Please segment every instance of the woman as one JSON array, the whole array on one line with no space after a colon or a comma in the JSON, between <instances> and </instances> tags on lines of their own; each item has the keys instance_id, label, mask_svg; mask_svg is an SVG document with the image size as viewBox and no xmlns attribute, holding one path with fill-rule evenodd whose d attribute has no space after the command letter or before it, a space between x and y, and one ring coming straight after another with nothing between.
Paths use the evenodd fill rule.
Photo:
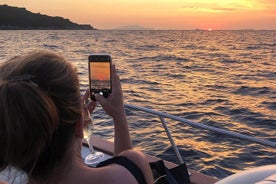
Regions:
<instances>
[{"instance_id":1,"label":"woman","mask_svg":"<svg viewBox=\"0 0 276 184\"><path fill-rule=\"evenodd\" d=\"M90 101L83 109L83 102L86 102L88 95L83 96L86 99L81 99L78 77L75 69L63 57L48 51L39 51L30 53L24 56L18 56L4 63L0 67L0 149L0 169L2 170L9 166L22 170L28 175L28 183L32 184L53 183L57 184L62 183L70 184L77 183L86 184L97 183L128 184L133 183L138 183L137 179L125 166L111 162L106 166L98 168L91 168L84 165L80 153L83 135L83 123L89 119L86 108L93 110L95 103ZM110 96L106 99L100 95L96 95L97 100L108 114L113 118L115 131L115 156L122 156L127 162L134 163L137 167L135 173L141 171L140 179L144 177L147 183L153 183L150 167L145 156L141 153L132 149L128 126L124 109L120 81L113 65L112 70L112 86L113 90Z\"/></svg>"}]
</instances>

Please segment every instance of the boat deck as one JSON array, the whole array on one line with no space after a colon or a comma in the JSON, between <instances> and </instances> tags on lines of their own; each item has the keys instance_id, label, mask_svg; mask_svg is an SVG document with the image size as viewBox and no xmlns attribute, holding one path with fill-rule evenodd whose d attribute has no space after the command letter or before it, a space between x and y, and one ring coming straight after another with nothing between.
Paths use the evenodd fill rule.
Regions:
<instances>
[{"instance_id":1,"label":"boat deck","mask_svg":"<svg viewBox=\"0 0 276 184\"><path fill-rule=\"evenodd\" d=\"M110 158L113 154L114 144L111 142L95 136L93 138L93 144L95 149L101 151L106 154L106 158ZM213 184L218 181L217 179L204 174L198 172L193 170L189 170L189 171L191 174L190 178L191 182L191 184ZM150 155L146 155L149 161L149 162L153 162L159 160L158 158ZM176 166L177 165L171 162L165 161L165 165L169 168L172 168ZM82 152L83 156L83 158L88 150L87 145L85 142L84 145Z\"/></svg>"}]
</instances>

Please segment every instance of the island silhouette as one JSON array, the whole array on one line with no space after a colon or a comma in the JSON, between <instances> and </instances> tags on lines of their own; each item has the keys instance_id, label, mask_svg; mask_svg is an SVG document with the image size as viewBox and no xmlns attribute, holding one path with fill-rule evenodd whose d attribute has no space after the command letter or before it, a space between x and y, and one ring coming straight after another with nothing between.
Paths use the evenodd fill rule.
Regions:
<instances>
[{"instance_id":1,"label":"island silhouette","mask_svg":"<svg viewBox=\"0 0 276 184\"><path fill-rule=\"evenodd\" d=\"M54 16L56 17L41 14L39 13L33 13L29 11L25 8L8 6L9 5L0 5L0 30L91 30L96 29L91 26L92 25L86 24L79 24L72 22L68 19L62 18L64 17Z\"/></svg>"}]
</instances>

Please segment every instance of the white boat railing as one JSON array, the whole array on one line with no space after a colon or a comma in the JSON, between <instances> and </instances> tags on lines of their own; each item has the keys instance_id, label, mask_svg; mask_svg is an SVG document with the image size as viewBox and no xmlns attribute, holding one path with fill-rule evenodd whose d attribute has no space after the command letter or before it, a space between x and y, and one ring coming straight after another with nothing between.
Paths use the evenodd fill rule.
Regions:
<instances>
[{"instance_id":1,"label":"white boat railing","mask_svg":"<svg viewBox=\"0 0 276 184\"><path fill-rule=\"evenodd\" d=\"M164 128L168 138L173 148L180 163L184 162L175 143L169 130L166 123L165 118L168 118L182 123L187 124L193 127L207 130L222 134L233 137L239 139L243 139L252 142L267 146L274 148L276 148L276 142L274 142L254 137L234 132L214 127L195 122L179 117L165 113L146 108L128 104L125 104L125 108L134 110L138 111L142 111L159 117L162 124Z\"/></svg>"}]
</instances>

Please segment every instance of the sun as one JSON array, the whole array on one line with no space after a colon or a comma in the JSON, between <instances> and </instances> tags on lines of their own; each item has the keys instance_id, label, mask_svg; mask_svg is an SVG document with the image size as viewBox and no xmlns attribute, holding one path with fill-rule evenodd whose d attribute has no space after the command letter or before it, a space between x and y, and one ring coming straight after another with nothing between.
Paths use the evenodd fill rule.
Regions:
<instances>
[{"instance_id":1,"label":"sun","mask_svg":"<svg viewBox=\"0 0 276 184\"><path fill-rule=\"evenodd\" d=\"M208 31L212 31L212 28L208 28Z\"/></svg>"}]
</instances>

